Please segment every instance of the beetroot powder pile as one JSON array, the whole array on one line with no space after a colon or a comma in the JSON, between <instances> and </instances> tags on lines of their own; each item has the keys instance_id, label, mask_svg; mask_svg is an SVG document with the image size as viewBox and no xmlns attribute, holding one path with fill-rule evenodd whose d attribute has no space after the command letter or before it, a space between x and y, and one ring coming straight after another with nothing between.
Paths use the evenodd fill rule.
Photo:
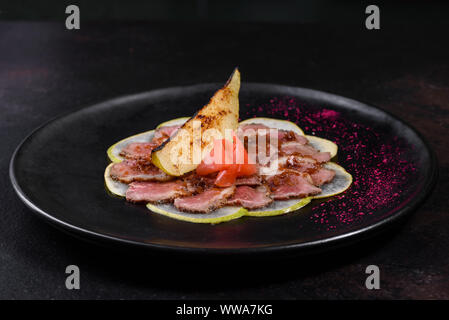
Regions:
<instances>
[{"instance_id":1,"label":"beetroot powder pile","mask_svg":"<svg viewBox=\"0 0 449 320\"><path fill-rule=\"evenodd\" d=\"M331 140L337 144L339 148L336 161L348 171L353 177L353 184L347 191L339 195L319 201L315 200L308 206L312 206L310 219L320 227L332 230L340 226L361 222L365 216L373 215L377 212L390 212L385 209L400 206L402 201L401 194L404 186L413 182L416 175L416 166L410 158L411 146L401 139L386 132L378 131L366 125L354 122L339 112L330 108L310 108L300 103L294 98L285 98L272 98L267 104L256 106L246 105L245 118L258 117L270 117L289 120L296 123L309 135L314 135Z\"/></svg>"}]
</instances>

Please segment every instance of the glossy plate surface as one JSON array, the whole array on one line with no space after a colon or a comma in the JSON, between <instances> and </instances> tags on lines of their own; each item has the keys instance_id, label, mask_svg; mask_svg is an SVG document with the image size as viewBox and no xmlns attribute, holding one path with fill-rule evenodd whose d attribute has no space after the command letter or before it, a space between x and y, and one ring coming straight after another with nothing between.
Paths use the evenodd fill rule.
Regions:
<instances>
[{"instance_id":1,"label":"glossy plate surface","mask_svg":"<svg viewBox=\"0 0 449 320\"><path fill-rule=\"evenodd\" d=\"M395 220L414 209L431 191L436 172L435 160L427 145L415 131L399 120L379 109L347 98L313 90L275 85L243 83L240 95L240 115L242 120L253 116L293 120L309 135L315 135L337 142L339 149L336 161L352 174L355 183L343 195L315 201L299 211L280 216L260 218L246 217L217 225L205 225L179 221L151 212L143 205L134 205L109 195L104 188L103 174L108 162L106 151L109 146L126 137L155 128L160 123L171 119L190 115L205 104L219 85L212 84L162 89L114 99L78 111L51 121L30 134L17 149L11 161L10 174L13 185L19 196L30 208L48 221L73 234L96 241L134 245L154 249L207 253L256 253L260 252L319 249L352 242L381 230Z\"/></svg>"}]
</instances>

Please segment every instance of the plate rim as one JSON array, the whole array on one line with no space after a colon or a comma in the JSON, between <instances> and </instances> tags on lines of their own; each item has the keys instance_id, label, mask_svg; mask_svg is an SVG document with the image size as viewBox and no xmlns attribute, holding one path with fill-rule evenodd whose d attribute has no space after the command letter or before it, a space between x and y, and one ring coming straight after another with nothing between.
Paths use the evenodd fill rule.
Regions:
<instances>
[{"instance_id":1,"label":"plate rim","mask_svg":"<svg viewBox=\"0 0 449 320\"><path fill-rule=\"evenodd\" d=\"M342 242L355 239L364 235L368 236L376 231L382 231L382 227L391 225L396 221L415 211L432 191L436 183L438 172L438 162L437 157L427 140L414 126L409 124L388 111L376 105L324 91L307 88L268 83L246 82L241 85L250 90L262 90L266 89L288 91L296 91L295 95L304 94L312 98L335 101L337 98L339 106L343 104L354 110L359 110L354 105L385 114L397 122L411 130L423 144L429 157L430 173L425 179L422 191L413 200L400 209L396 213L377 222L356 230L327 238L303 243L297 243L266 245L254 247L232 248L215 248L193 247L177 245L167 245L130 240L111 236L77 226L57 218L41 209L30 200L20 186L14 173L17 155L24 145L38 132L53 122L84 110L94 108L109 107L113 104L119 104L134 100L139 100L163 93L179 90L200 90L221 85L217 83L205 83L186 86L177 86L150 90L143 92L118 96L63 113L45 122L26 135L15 149L12 155L9 165L9 176L14 190L22 202L35 214L46 222L71 235L84 240L100 240L109 243L143 248L181 253L242 254L249 254L272 253L282 251L288 251L311 250L317 247L328 248L333 245L340 246Z\"/></svg>"}]
</instances>

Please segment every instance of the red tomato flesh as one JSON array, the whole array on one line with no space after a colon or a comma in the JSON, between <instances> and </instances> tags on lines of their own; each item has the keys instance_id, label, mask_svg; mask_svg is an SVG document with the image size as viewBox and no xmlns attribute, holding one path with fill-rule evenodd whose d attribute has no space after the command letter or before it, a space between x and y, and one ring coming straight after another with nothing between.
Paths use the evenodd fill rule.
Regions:
<instances>
[{"instance_id":1,"label":"red tomato flesh","mask_svg":"<svg viewBox=\"0 0 449 320\"><path fill-rule=\"evenodd\" d=\"M234 133L232 146L230 141L224 139L216 140L213 148L209 155L206 156L196 170L197 175L207 175L213 173L218 172L215 182L216 185L222 187L228 187L235 183L236 178L239 176L246 176L255 174L257 170L256 164L251 162L243 145L236 135Z\"/></svg>"}]
</instances>

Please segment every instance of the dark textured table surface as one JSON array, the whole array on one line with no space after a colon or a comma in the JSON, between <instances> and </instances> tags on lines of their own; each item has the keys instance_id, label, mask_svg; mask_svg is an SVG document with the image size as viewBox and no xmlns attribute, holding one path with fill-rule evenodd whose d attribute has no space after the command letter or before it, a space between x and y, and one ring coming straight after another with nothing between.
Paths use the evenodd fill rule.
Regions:
<instances>
[{"instance_id":1,"label":"dark textured table surface","mask_svg":"<svg viewBox=\"0 0 449 320\"><path fill-rule=\"evenodd\" d=\"M449 188L449 50L447 25L419 27L408 25L386 25L379 31L366 31L361 26L273 25L245 24L209 24L205 26L194 24L131 23L121 24L83 24L80 31L66 31L62 23L0 23L0 131L2 151L0 155L0 298L61 298L66 299L115 298L176 299L203 298L281 298L286 299L307 298L367 299L376 298L449 298L449 221L447 192ZM434 192L420 208L401 225L369 241L320 256L238 261L203 260L138 253L124 253L79 241L49 226L33 214L14 193L8 175L9 160L16 146L31 130L55 116L113 97L159 88L208 82L222 82L235 65L239 65L243 75L243 81L275 83L312 88L342 95L380 106L417 128L427 139L438 156L440 168L438 181ZM379 265L381 273L381 289L373 291L365 289L365 267L371 264ZM81 268L81 289L69 291L65 287L65 267L72 263Z\"/></svg>"}]
</instances>

